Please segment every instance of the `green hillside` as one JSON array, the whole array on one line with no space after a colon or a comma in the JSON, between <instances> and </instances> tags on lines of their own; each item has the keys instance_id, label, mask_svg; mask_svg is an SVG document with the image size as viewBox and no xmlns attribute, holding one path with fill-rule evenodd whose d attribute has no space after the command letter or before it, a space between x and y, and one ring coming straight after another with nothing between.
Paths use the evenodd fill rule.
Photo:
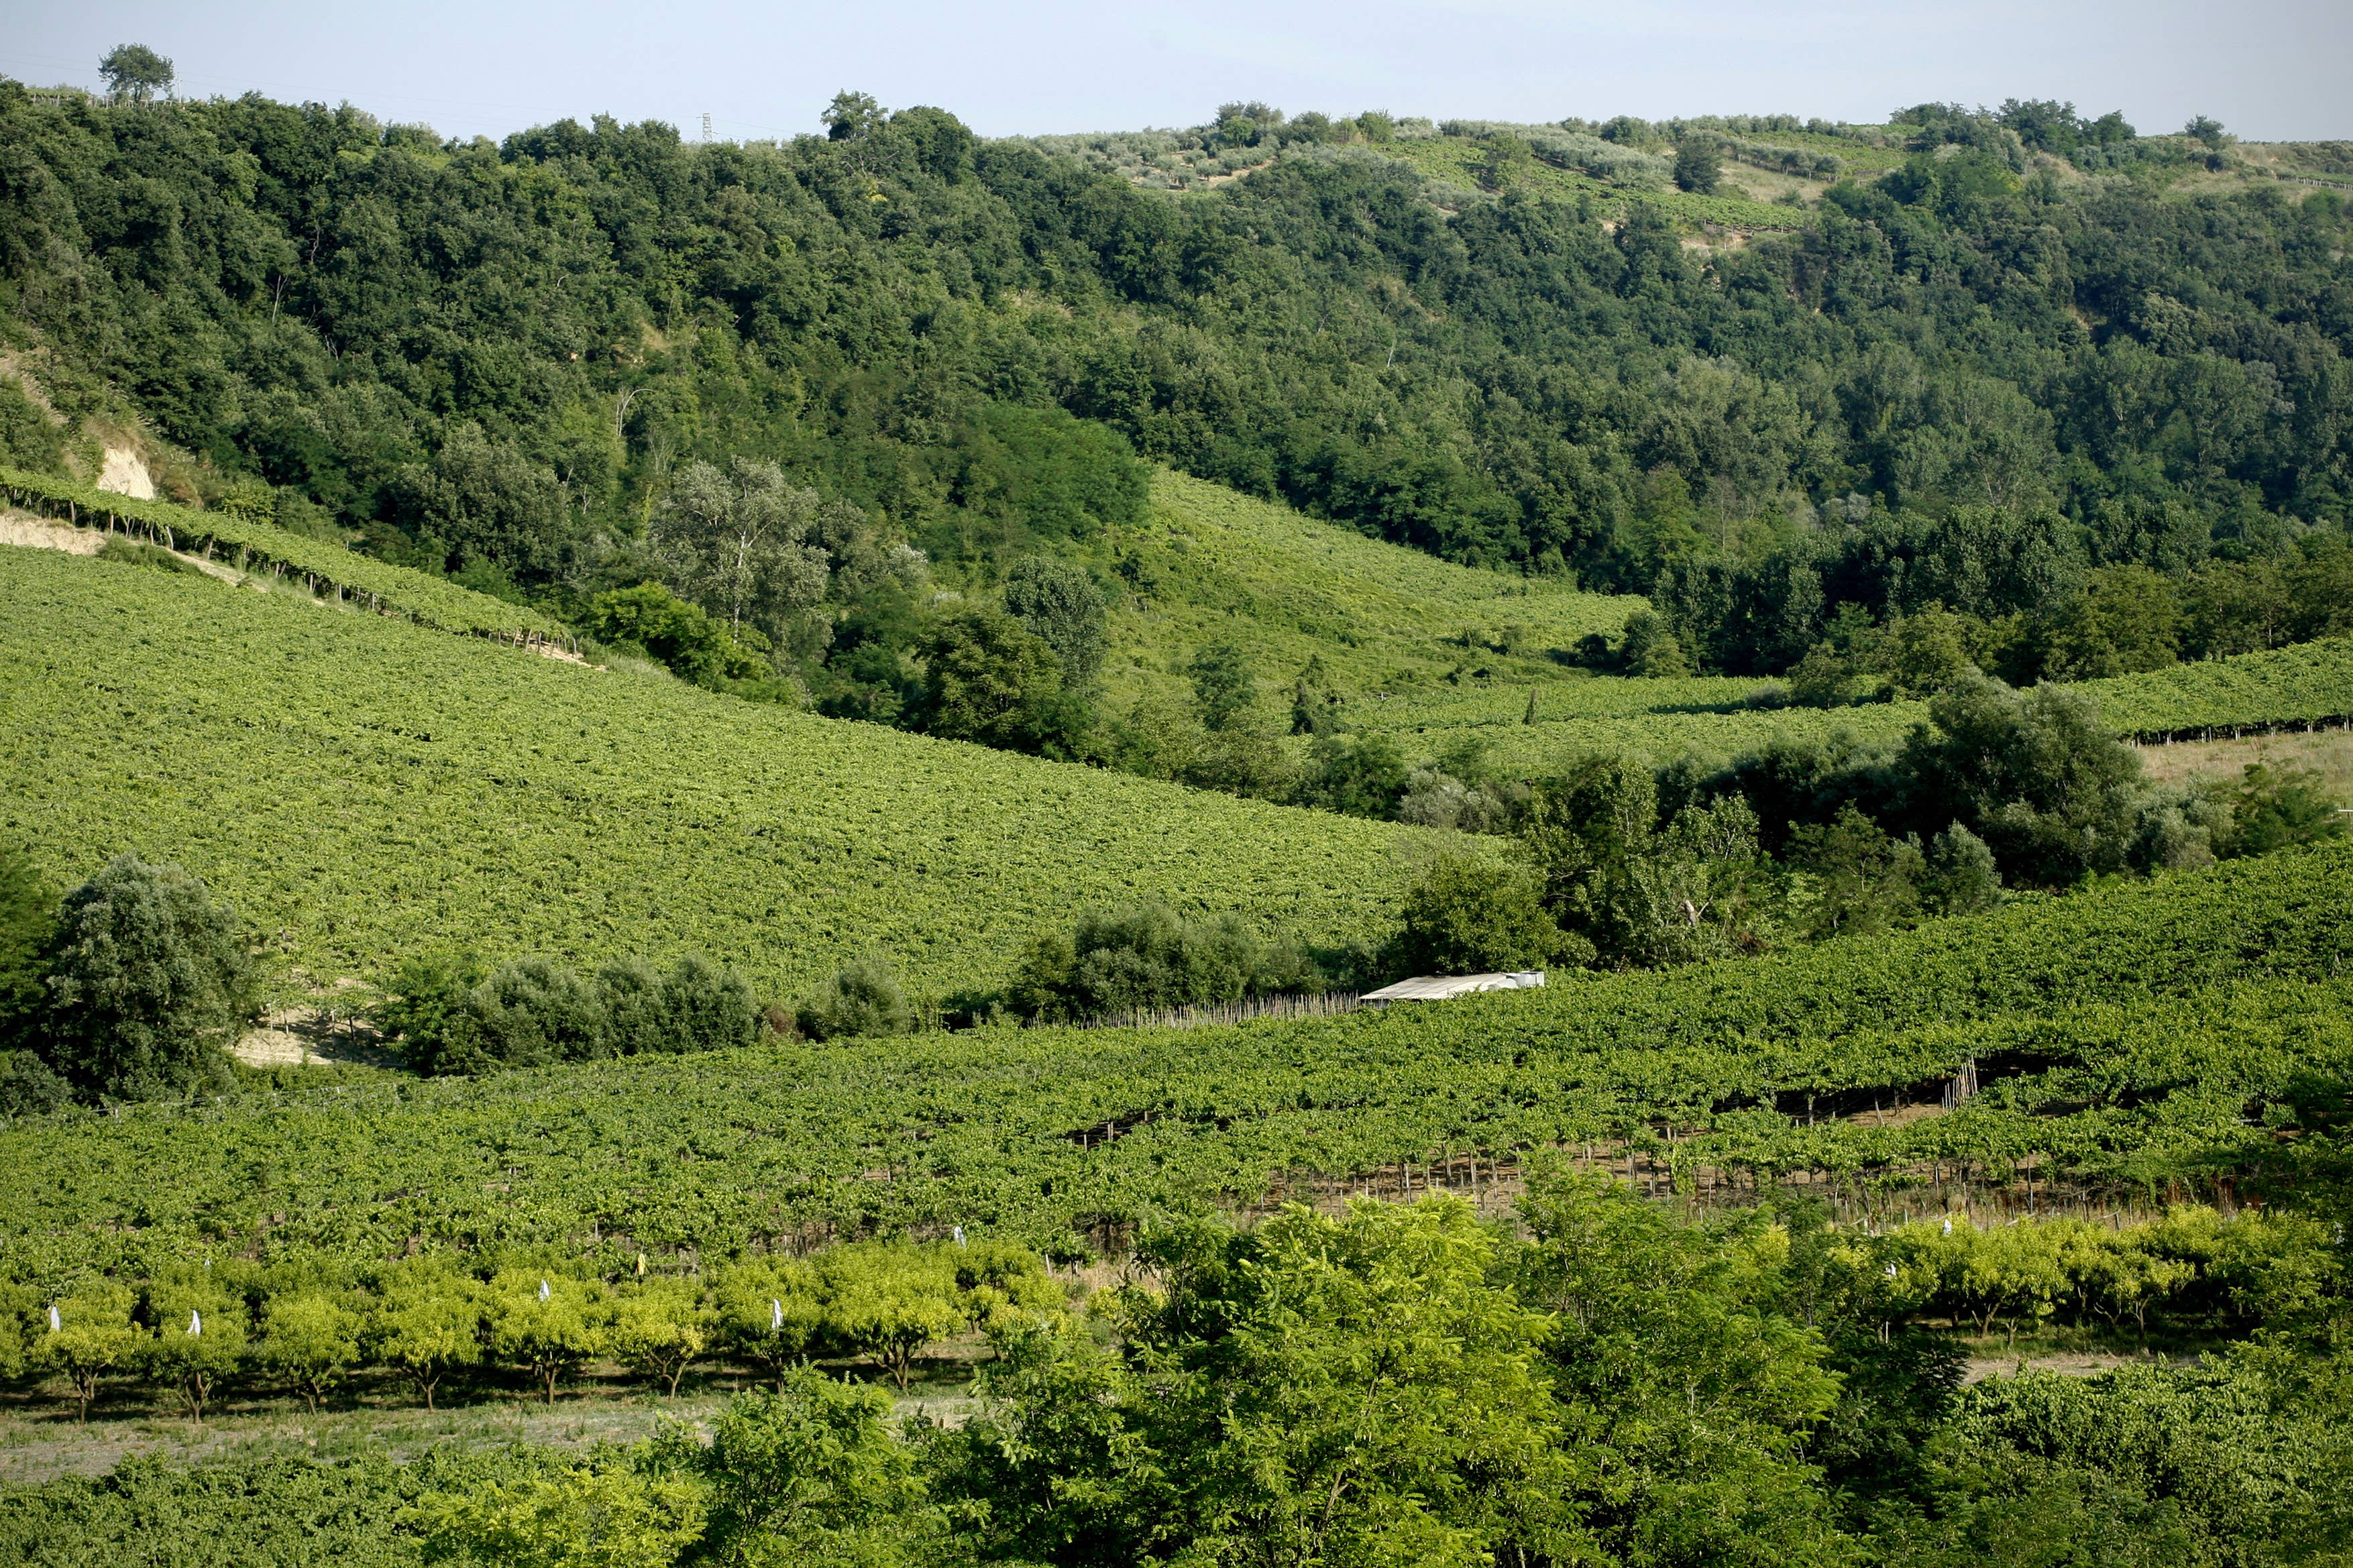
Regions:
<instances>
[{"instance_id":1,"label":"green hillside","mask_svg":"<svg viewBox=\"0 0 2353 1568\"><path fill-rule=\"evenodd\" d=\"M2287 1108L2301 1074L2353 1071L2346 1014L2353 853L2339 846L2010 909L1902 933L1654 973L1586 976L1550 988L1317 1019L1179 1031L994 1029L860 1042L860 1048L776 1043L681 1070L674 1058L614 1061L457 1080L257 1095L193 1115L170 1105L0 1131L0 1222L62 1262L163 1255L199 1236L366 1254L416 1234L463 1247L511 1243L723 1254L794 1236L975 1225L1065 1249L1100 1223L1385 1175L1478 1154L1483 1162L1672 1131L1674 1169L1740 1165L1802 1183L1820 1172L1917 1188L1931 1159L2002 1185L2021 1167L2098 1190L2205 1160L2223 1168L2271 1145L2270 1121L2248 1126L2249 1106ZM1957 1111L1886 1122L1851 1112L1926 1098L1971 1059L2005 1082Z\"/></svg>"},{"instance_id":2,"label":"green hillside","mask_svg":"<svg viewBox=\"0 0 2353 1568\"><path fill-rule=\"evenodd\" d=\"M1283 684L1314 658L1344 691L1426 685L1474 664L1504 680L1557 680L1568 672L1552 657L1591 632L1615 633L1641 599L1578 592L1558 581L1463 567L1165 469L1155 476L1148 523L1110 537L1096 547L1108 574L1131 589L1111 618L1108 677L1116 696L1140 689L1180 689L1182 666L1203 643L1228 639L1244 645L1271 685Z\"/></svg>"},{"instance_id":3,"label":"green hillside","mask_svg":"<svg viewBox=\"0 0 2353 1568\"><path fill-rule=\"evenodd\" d=\"M1023 940L1089 902L1154 894L1193 908L1240 910L1320 941L1377 934L1409 830L1261 805L714 696L674 681L585 669L379 616L337 616L206 580L31 550L0 550L1 833L26 837L57 879L81 876L118 849L183 862L212 881L298 965L319 976L375 973L401 954L440 942L473 944L486 955L707 952L738 966L774 995L797 995L833 963L881 947L933 993L997 982Z\"/></svg>"},{"instance_id":4,"label":"green hillside","mask_svg":"<svg viewBox=\"0 0 2353 1568\"><path fill-rule=\"evenodd\" d=\"M1349 723L1394 735L1408 754L1437 754L1470 737L1483 742L1496 766L1537 772L1572 752L1628 750L1663 759L1690 753L1722 757L1757 748L1775 736L1824 736L1841 729L1865 740L1894 740L1926 717L1925 702L1897 701L1827 710L1754 707L1749 699L1767 684L1752 679L1724 677L1649 679L1517 671L1363 696L1345 710ZM2098 704L2105 724L2128 735L2150 737L2201 729L2304 724L2353 714L2353 640L2333 638L2079 684ZM1535 693L1536 722L1526 723L1530 690Z\"/></svg>"}]
</instances>

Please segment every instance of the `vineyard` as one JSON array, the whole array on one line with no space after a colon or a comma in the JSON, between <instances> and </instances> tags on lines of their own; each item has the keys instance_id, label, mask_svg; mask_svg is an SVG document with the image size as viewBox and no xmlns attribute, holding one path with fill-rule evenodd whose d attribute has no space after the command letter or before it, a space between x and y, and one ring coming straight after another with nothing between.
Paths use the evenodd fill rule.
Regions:
<instances>
[{"instance_id":1,"label":"vineyard","mask_svg":"<svg viewBox=\"0 0 2353 1568\"><path fill-rule=\"evenodd\" d=\"M0 741L0 832L26 837L54 879L69 885L118 849L187 864L260 925L288 962L317 976L367 975L432 943L471 944L491 959L538 952L582 963L611 954L703 952L788 1001L843 960L881 949L929 993L996 984L1023 941L1082 904L1156 895L1190 909L1235 910L1323 942L1378 935L1412 833L1398 827L1256 804L713 696L666 679L593 671L371 616L332 616L204 581L22 549L0 552L9 614L0 624L0 683L9 719Z\"/></svg>"},{"instance_id":2,"label":"vineyard","mask_svg":"<svg viewBox=\"0 0 2353 1568\"><path fill-rule=\"evenodd\" d=\"M561 625L535 611L466 590L430 574L382 562L323 542L219 511L205 511L98 490L67 480L0 468L0 500L45 517L132 536L145 542L223 561L252 573L300 576L310 591L341 603L398 616L438 629L514 640L563 637Z\"/></svg>"},{"instance_id":3,"label":"vineyard","mask_svg":"<svg viewBox=\"0 0 2353 1568\"><path fill-rule=\"evenodd\" d=\"M1221 639L1241 644L1267 679L1285 683L1314 658L1343 689L1422 689L1460 667L1493 667L1502 680L1558 680L1565 672L1554 658L1590 633L1616 633L1641 598L1580 593L1556 581L1463 567L1169 470L1155 475L1149 526L1103 542L1104 575L1126 580L1133 589L1111 620L1111 679L1115 691L1184 689L1176 674L1198 646Z\"/></svg>"},{"instance_id":4,"label":"vineyard","mask_svg":"<svg viewBox=\"0 0 2353 1568\"><path fill-rule=\"evenodd\" d=\"M1758 706L1750 700L1769 683L1746 678L1707 677L1648 680L1609 677L1525 681L1502 675L1452 683L1434 683L1360 698L1346 710L1351 724L1396 735L1403 750L1433 753L1468 736L1486 744L1498 765L1539 770L1572 752L1624 749L1667 760L1687 754L1726 758L1778 736L1820 739L1841 730L1866 742L1896 740L1927 715L1925 702L1894 701L1825 710ZM2353 640L2336 638L2082 683L2108 726L2137 740L2196 739L2237 732L2341 724L2353 715ZM1526 722L1533 689L1536 721Z\"/></svg>"},{"instance_id":5,"label":"vineyard","mask_svg":"<svg viewBox=\"0 0 2353 1568\"><path fill-rule=\"evenodd\" d=\"M1659 973L1582 977L1547 989L1341 1016L1176 1030L996 1029L521 1072L479 1080L366 1080L12 1125L0 1133L0 1234L17 1278L58 1278L89 1265L137 1269L203 1247L266 1257L310 1248L380 1256L409 1246L549 1247L607 1260L803 1247L832 1237L965 1226L1071 1255L1103 1246L1154 1212L1367 1192L1406 1197L1437 1185L1493 1198L1531 1150L1551 1148L1664 1191L1720 1194L1778 1182L1835 1198L1862 1217L1968 1202L2049 1205L2057 1194L2147 1194L2199 1170L2221 1178L2274 1145L2299 1075L2353 1072L2353 850L2333 847L2044 901L1895 935ZM1978 1091L1946 1110L1947 1089L1965 1076Z\"/></svg>"}]
</instances>

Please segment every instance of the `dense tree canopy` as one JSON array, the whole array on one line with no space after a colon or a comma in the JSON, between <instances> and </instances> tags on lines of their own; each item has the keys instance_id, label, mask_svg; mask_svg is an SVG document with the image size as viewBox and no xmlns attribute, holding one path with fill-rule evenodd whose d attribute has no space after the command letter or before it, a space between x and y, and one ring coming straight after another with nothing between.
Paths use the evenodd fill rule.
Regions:
<instances>
[{"instance_id":1,"label":"dense tree canopy","mask_svg":"<svg viewBox=\"0 0 2353 1568\"><path fill-rule=\"evenodd\" d=\"M69 406L111 380L180 444L329 509L388 551L493 557L518 577L560 574L601 534L629 535L690 458L764 458L892 520L934 555L971 555L1134 517L1142 491L1125 448L1450 556L1643 588L1671 562L1784 554L1827 598L1998 615L2039 605L2090 564L2183 569L2210 555L2262 556L2348 512L2348 300L2341 204L2264 188L2186 198L2122 174L2069 186L2021 170L2028 150L2101 162L2131 131L2052 104L1907 111L1920 153L1882 182L1840 184L1799 229L1735 248L1690 252L1658 207L1637 201L1611 226L1595 209L1512 192L1447 213L1400 162L1286 158L1203 199L1170 199L1018 143L978 142L945 112L838 99L825 136L778 145L688 146L666 125L560 122L491 142L448 142L356 112L246 99L150 109L41 100L0 85L7 309L58 349L58 394ZM1781 603L1783 654L1825 609L1810 588ZM1213 133L1250 142L1282 116L1244 104ZM1694 181L1713 132L1688 135Z\"/></svg>"}]
</instances>

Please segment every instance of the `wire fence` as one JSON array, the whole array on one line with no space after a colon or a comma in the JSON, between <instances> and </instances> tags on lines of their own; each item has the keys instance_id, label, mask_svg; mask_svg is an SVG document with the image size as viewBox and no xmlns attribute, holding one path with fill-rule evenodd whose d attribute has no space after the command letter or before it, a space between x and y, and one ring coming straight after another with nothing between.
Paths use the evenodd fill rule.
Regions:
<instances>
[{"instance_id":1,"label":"wire fence","mask_svg":"<svg viewBox=\"0 0 2353 1568\"><path fill-rule=\"evenodd\" d=\"M1184 1028L1229 1025L1260 1018L1292 1019L1344 1015L1361 1009L1362 994L1356 992L1331 992L1307 994L1281 994L1235 1001L1094 1015L1049 1025L1043 1020L1031 1020L1032 1026L1085 1028Z\"/></svg>"}]
</instances>

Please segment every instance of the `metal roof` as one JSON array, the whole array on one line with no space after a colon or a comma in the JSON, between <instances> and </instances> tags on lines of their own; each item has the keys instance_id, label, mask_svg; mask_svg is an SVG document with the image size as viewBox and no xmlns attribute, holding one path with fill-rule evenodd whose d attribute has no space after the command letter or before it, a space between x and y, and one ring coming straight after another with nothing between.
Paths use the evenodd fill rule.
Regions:
<instances>
[{"instance_id":1,"label":"metal roof","mask_svg":"<svg viewBox=\"0 0 2353 1568\"><path fill-rule=\"evenodd\" d=\"M1545 971L1523 971L1451 976L1418 976L1365 994L1362 1002L1376 1005L1408 1000L1441 1000L1480 992L1542 988L1546 984Z\"/></svg>"}]
</instances>

